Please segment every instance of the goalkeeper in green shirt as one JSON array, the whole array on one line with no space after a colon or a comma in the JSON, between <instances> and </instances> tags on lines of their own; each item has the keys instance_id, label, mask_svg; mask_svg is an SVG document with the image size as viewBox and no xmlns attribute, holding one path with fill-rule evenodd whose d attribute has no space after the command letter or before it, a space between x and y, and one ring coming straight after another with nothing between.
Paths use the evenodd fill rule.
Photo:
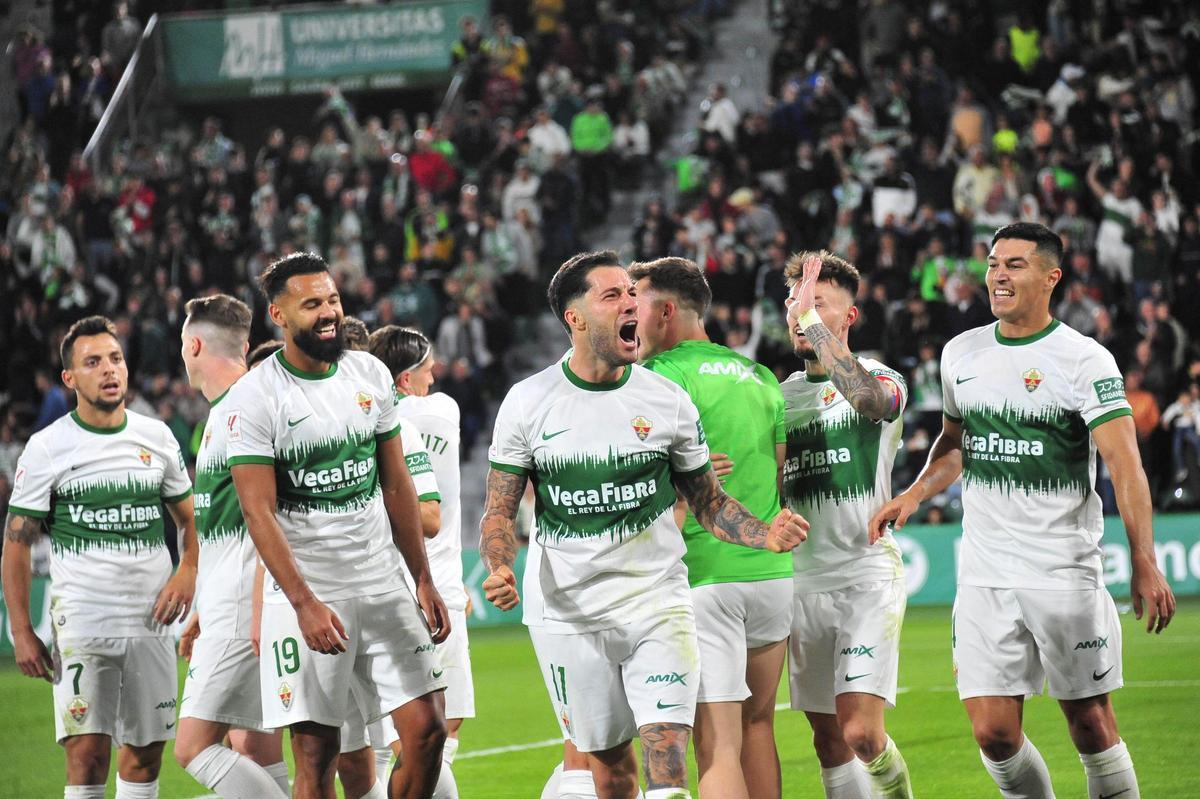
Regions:
<instances>
[{"instance_id":1,"label":"goalkeeper in green shirt","mask_svg":"<svg viewBox=\"0 0 1200 799\"><path fill-rule=\"evenodd\" d=\"M694 735L701 798L780 797L780 766L774 738L773 713L792 617L792 556L722 543L704 530L681 500L676 513L686 544L685 560L692 589L701 658L699 693ZM780 510L779 484L785 449L784 400L776 377L763 366L707 339L703 321L713 296L702 272L692 261L671 257L632 265L629 272L637 290L639 354L644 366L681 385L697 405L713 457L727 492L768 523Z\"/></svg>"}]
</instances>

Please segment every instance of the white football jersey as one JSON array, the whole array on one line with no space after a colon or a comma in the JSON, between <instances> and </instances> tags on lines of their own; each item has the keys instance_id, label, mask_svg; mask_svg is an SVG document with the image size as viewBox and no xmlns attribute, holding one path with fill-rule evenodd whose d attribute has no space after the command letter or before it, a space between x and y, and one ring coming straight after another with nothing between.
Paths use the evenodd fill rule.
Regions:
<instances>
[{"instance_id":1,"label":"white football jersey","mask_svg":"<svg viewBox=\"0 0 1200 799\"><path fill-rule=\"evenodd\" d=\"M878 361L859 357L859 363L872 375L894 383L902 394L895 420L875 422L857 412L827 376L810 379L804 372L796 372L781 384L785 402L787 450L783 476L783 503L806 518L811 525L807 540L793 551L796 593L833 591L859 583L900 578L904 575L899 547L889 534L874 545L868 544L868 520L892 497L891 472L903 429L902 414L907 401L907 387L901 375Z\"/></svg>"},{"instance_id":2,"label":"white football jersey","mask_svg":"<svg viewBox=\"0 0 1200 799\"><path fill-rule=\"evenodd\" d=\"M1112 355L1099 344L1055 320L1042 332L1014 340L1000 335L998 322L966 332L952 339L944 348L941 363L945 416L962 424L963 535L958 560L959 583L983 587L1042 589L1103 588L1100 541L1104 530L1100 499L1095 492L1096 448L1089 430L1114 418L1132 413L1124 393L1123 380Z\"/></svg>"},{"instance_id":3,"label":"white football jersey","mask_svg":"<svg viewBox=\"0 0 1200 799\"><path fill-rule=\"evenodd\" d=\"M265 464L274 466L277 489L277 517L304 578L319 600L330 601L389 592L404 586L399 554L393 542L390 525L382 500L376 455L376 442L401 434L398 398L385 365L369 353L350 351L323 373L305 373L286 361L282 350L237 382L222 405L227 429L227 460L231 467L241 464ZM286 602L281 591L265 590L266 602Z\"/></svg>"},{"instance_id":4,"label":"white football jersey","mask_svg":"<svg viewBox=\"0 0 1200 799\"><path fill-rule=\"evenodd\" d=\"M164 423L126 409L126 421L117 428L97 428L83 422L74 411L31 436L17 464L8 513L47 520L51 541L51 611L59 638L159 636L167 630L152 620L153 603L173 571L164 536L163 504L185 500L192 492L179 444Z\"/></svg>"},{"instance_id":5,"label":"white football jersey","mask_svg":"<svg viewBox=\"0 0 1200 799\"><path fill-rule=\"evenodd\" d=\"M544 624L550 632L602 630L641 619L671 607L690 606L691 600L683 558L684 544L671 512L676 498L672 475L701 473L711 467L699 415L690 397L677 384L637 365L628 366L617 381L597 385L575 375L564 360L522 381L511 388L498 413L489 458L493 469L531 475L537 495L536 537L543 550L537 574L544 600Z\"/></svg>"},{"instance_id":6,"label":"white football jersey","mask_svg":"<svg viewBox=\"0 0 1200 799\"><path fill-rule=\"evenodd\" d=\"M433 581L448 608L455 610L466 610L466 596L463 583L460 489L460 411L454 399L443 393L436 393L425 396L404 396L397 409L406 422L410 420L416 424L425 447L440 496L440 531L434 538L425 541Z\"/></svg>"}]
</instances>

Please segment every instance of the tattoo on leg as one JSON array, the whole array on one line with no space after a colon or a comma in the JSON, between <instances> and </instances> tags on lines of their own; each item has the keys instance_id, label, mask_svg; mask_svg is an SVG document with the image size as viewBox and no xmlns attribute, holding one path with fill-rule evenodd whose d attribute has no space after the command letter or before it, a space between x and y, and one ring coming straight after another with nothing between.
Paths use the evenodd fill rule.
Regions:
<instances>
[{"instance_id":1,"label":"tattoo on leg","mask_svg":"<svg viewBox=\"0 0 1200 799\"><path fill-rule=\"evenodd\" d=\"M655 723L642 726L639 731L642 748L644 771L648 791L665 788L684 788L687 784L687 772L686 755L691 729L688 725L668 723Z\"/></svg>"},{"instance_id":2,"label":"tattoo on leg","mask_svg":"<svg viewBox=\"0 0 1200 799\"><path fill-rule=\"evenodd\" d=\"M517 546L514 533L514 524L528 478L526 474L517 474L491 469L487 476L485 509L480 525L482 553L486 563L492 571L501 566L512 567L515 561Z\"/></svg>"}]
</instances>

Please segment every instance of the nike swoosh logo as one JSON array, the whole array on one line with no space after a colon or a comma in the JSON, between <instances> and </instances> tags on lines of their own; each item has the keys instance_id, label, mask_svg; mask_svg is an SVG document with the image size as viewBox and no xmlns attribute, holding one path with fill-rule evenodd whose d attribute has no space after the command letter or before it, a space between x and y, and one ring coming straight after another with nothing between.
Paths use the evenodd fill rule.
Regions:
<instances>
[{"instance_id":1,"label":"nike swoosh logo","mask_svg":"<svg viewBox=\"0 0 1200 799\"><path fill-rule=\"evenodd\" d=\"M289 428L293 427L301 423L312 415L310 414L295 420L291 420L289 419L287 423Z\"/></svg>"},{"instance_id":2,"label":"nike swoosh logo","mask_svg":"<svg viewBox=\"0 0 1200 799\"><path fill-rule=\"evenodd\" d=\"M665 704L660 700L658 700L657 705L658 709L663 710L675 708L684 706L684 703Z\"/></svg>"},{"instance_id":3,"label":"nike swoosh logo","mask_svg":"<svg viewBox=\"0 0 1200 799\"><path fill-rule=\"evenodd\" d=\"M431 672L434 679L439 679L443 674L445 670L434 670Z\"/></svg>"},{"instance_id":4,"label":"nike swoosh logo","mask_svg":"<svg viewBox=\"0 0 1200 799\"><path fill-rule=\"evenodd\" d=\"M961 378L956 378L956 385L959 385L963 383L968 382L972 380L979 376L971 376L973 377Z\"/></svg>"},{"instance_id":5,"label":"nike swoosh logo","mask_svg":"<svg viewBox=\"0 0 1200 799\"><path fill-rule=\"evenodd\" d=\"M570 428L567 428L551 434L544 433L543 431L542 436L542 440L547 441L552 439L570 430Z\"/></svg>"},{"instance_id":6,"label":"nike swoosh logo","mask_svg":"<svg viewBox=\"0 0 1200 799\"><path fill-rule=\"evenodd\" d=\"M1115 668L1115 665L1110 667L1102 673L1098 674L1094 671L1092 676L1094 681L1098 681L1102 679L1110 672Z\"/></svg>"},{"instance_id":7,"label":"nike swoosh logo","mask_svg":"<svg viewBox=\"0 0 1200 799\"><path fill-rule=\"evenodd\" d=\"M870 675L872 673L865 673L858 675L853 676L847 675L845 677L845 682L851 682L857 680Z\"/></svg>"},{"instance_id":8,"label":"nike swoosh logo","mask_svg":"<svg viewBox=\"0 0 1200 799\"><path fill-rule=\"evenodd\" d=\"M1115 793L1109 794L1100 794L1099 799L1114 799L1114 798L1130 792L1131 788L1127 788L1122 790Z\"/></svg>"},{"instance_id":9,"label":"nike swoosh logo","mask_svg":"<svg viewBox=\"0 0 1200 799\"><path fill-rule=\"evenodd\" d=\"M165 725L166 729L168 730L172 729L175 725L175 722L172 722Z\"/></svg>"}]
</instances>

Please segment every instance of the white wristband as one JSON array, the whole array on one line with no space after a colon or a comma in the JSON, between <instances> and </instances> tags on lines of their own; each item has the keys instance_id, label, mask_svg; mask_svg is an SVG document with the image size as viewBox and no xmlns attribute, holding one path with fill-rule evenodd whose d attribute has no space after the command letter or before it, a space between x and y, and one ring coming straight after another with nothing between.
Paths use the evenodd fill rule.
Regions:
<instances>
[{"instance_id":1,"label":"white wristband","mask_svg":"<svg viewBox=\"0 0 1200 799\"><path fill-rule=\"evenodd\" d=\"M798 317L797 322L803 331L814 325L823 323L821 318L815 309L809 309Z\"/></svg>"}]
</instances>

